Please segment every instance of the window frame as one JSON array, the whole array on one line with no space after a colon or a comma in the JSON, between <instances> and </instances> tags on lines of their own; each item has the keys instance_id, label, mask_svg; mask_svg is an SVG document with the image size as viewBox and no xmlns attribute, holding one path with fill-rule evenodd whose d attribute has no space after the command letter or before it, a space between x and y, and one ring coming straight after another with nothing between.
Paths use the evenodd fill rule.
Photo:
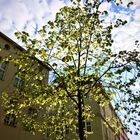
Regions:
<instances>
[{"instance_id":1,"label":"window frame","mask_svg":"<svg viewBox=\"0 0 140 140\"><path fill-rule=\"evenodd\" d=\"M16 127L16 123L17 125L16 120L16 115L13 113L10 113L6 114L6 115L4 119L4 124L12 127Z\"/></svg>"},{"instance_id":2,"label":"window frame","mask_svg":"<svg viewBox=\"0 0 140 140\"><path fill-rule=\"evenodd\" d=\"M0 62L0 80L4 80L6 70L7 64L6 62ZM4 68L3 66L4 64Z\"/></svg>"},{"instance_id":3,"label":"window frame","mask_svg":"<svg viewBox=\"0 0 140 140\"><path fill-rule=\"evenodd\" d=\"M47 128L46 127L45 136L46 139L50 137L50 130L51 129Z\"/></svg>"},{"instance_id":4,"label":"window frame","mask_svg":"<svg viewBox=\"0 0 140 140\"><path fill-rule=\"evenodd\" d=\"M29 117L31 117L33 119L37 119L38 115L38 113L37 109L33 108L34 107L30 107L28 108L28 112L27 112Z\"/></svg>"},{"instance_id":5,"label":"window frame","mask_svg":"<svg viewBox=\"0 0 140 140\"><path fill-rule=\"evenodd\" d=\"M70 127L67 125L65 125L65 133L67 136L70 132Z\"/></svg>"},{"instance_id":6,"label":"window frame","mask_svg":"<svg viewBox=\"0 0 140 140\"><path fill-rule=\"evenodd\" d=\"M24 85L24 80L17 75L16 74L14 81L14 85L17 89L18 88L22 89Z\"/></svg>"},{"instance_id":7,"label":"window frame","mask_svg":"<svg viewBox=\"0 0 140 140\"><path fill-rule=\"evenodd\" d=\"M88 132L92 132L92 123L89 121L87 121L86 124L86 131ZM89 129L90 127L90 131Z\"/></svg>"}]
</instances>

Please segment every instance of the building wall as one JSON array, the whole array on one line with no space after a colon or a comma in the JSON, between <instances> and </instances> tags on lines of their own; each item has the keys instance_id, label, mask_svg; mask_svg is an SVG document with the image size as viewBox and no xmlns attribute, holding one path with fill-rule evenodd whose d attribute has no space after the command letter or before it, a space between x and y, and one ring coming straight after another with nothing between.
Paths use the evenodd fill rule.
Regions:
<instances>
[{"instance_id":1,"label":"building wall","mask_svg":"<svg viewBox=\"0 0 140 140\"><path fill-rule=\"evenodd\" d=\"M6 63L6 67L4 75L4 77L1 81L0 79L0 139L5 140L43 140L45 139L44 136L40 135L41 134L33 135L32 135L28 132L23 130L23 129L17 122L16 127L10 126L4 124L5 114L4 107L3 109L2 103L2 99L1 95L3 91L5 91L12 95L13 91L15 90L15 86L14 86L17 70L17 68L14 63L10 62L8 63ZM15 57L16 59L17 55L16 53L24 51L24 49L20 48L21 47L17 44L13 42L8 38L2 34L2 37L1 34L0 32L0 59L5 58L9 57L7 56ZM46 76L44 79L44 83L47 83L48 81L48 72L50 71L43 66L43 72ZM11 48L5 48L5 45L9 46Z\"/></svg>"},{"instance_id":2,"label":"building wall","mask_svg":"<svg viewBox=\"0 0 140 140\"><path fill-rule=\"evenodd\" d=\"M109 104L105 106L101 108L100 107L101 113L102 123L103 131L105 139L106 140L106 139L109 140L107 139L112 140L128 140L128 137L125 129L124 128L124 127L120 119L117 115L113 109L112 105L110 104ZM105 121L107 125L108 123L108 126L104 125L104 123ZM108 121L106 121L107 118L111 119ZM118 133L117 134L115 130L117 130Z\"/></svg>"}]
</instances>

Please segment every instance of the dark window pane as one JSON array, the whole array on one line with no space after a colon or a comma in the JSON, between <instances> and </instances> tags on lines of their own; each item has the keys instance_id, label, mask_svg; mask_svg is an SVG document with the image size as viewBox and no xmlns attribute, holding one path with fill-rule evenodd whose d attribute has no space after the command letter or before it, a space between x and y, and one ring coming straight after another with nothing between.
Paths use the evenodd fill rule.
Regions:
<instances>
[{"instance_id":1,"label":"dark window pane","mask_svg":"<svg viewBox=\"0 0 140 140\"><path fill-rule=\"evenodd\" d=\"M16 118L15 114L6 114L4 121L4 125L5 124L9 126L16 127Z\"/></svg>"},{"instance_id":2,"label":"dark window pane","mask_svg":"<svg viewBox=\"0 0 140 140\"><path fill-rule=\"evenodd\" d=\"M3 80L4 76L4 71L2 70L0 70L0 80Z\"/></svg>"}]
</instances>

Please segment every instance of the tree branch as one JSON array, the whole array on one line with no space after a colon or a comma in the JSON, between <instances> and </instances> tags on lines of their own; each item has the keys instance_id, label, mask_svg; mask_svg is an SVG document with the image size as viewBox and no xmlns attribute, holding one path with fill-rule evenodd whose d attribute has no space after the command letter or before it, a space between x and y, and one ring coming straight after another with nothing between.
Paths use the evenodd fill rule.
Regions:
<instances>
[{"instance_id":1,"label":"tree branch","mask_svg":"<svg viewBox=\"0 0 140 140\"><path fill-rule=\"evenodd\" d=\"M87 51L86 56L85 64L84 71L84 76L86 72L87 62L89 51L89 49L91 41L92 34L90 34L90 37L88 45L86 51Z\"/></svg>"}]
</instances>

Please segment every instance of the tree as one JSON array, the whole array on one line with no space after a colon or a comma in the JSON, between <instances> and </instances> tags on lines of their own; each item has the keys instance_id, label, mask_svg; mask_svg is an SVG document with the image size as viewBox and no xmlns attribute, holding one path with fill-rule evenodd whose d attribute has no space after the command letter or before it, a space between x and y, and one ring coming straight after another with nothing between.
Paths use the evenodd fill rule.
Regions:
<instances>
[{"instance_id":1,"label":"tree","mask_svg":"<svg viewBox=\"0 0 140 140\"><path fill-rule=\"evenodd\" d=\"M22 69L27 66L28 58L33 58L38 57L43 63L51 68L55 76L55 79L52 85L42 85L31 82L31 76L34 80L38 79L42 80L44 78L37 76L32 77L31 68L26 72L26 82L29 81L26 85L24 89L20 90L20 97L18 98L18 102L14 107L18 110L17 115L22 118L23 123L29 131L35 132L37 131L44 132L46 127L50 128L52 138L57 132L57 139L63 139L64 137L65 127L69 124L74 128L78 122L79 140L84 140L84 135L88 134L84 131L84 124L85 119L91 120L93 116L90 106L84 103L86 96L90 94L93 100L103 107L106 103L111 102L114 96L119 96L119 94L127 95L128 98L121 100L115 104L116 109L122 109L120 104L126 102L131 101L136 97L133 93L130 87L135 84L139 76L140 76L139 69L140 64L139 53L136 49L132 51L123 50L117 53L113 52L112 47L113 42L112 33L113 29L126 24L127 22L120 19L115 19L109 23L105 23L105 19L108 15L108 11L100 11L100 7L104 2L113 3L117 6L121 5L123 2L118 3L114 0L90 1L86 0L82 6L80 1L72 1L72 6L66 6L60 9L60 12L57 13L54 21L49 21L47 25L43 26L38 32L40 36L40 39L32 39L27 32L17 32L16 35L26 46L28 54L24 55L20 54L20 58L23 55L22 59L27 61L15 61L20 67L20 71L22 74ZM35 105L42 114L42 120L38 122L35 118L31 118L27 115L23 117L22 115L26 107ZM48 113L43 113L47 106ZM124 110L131 112L128 108L123 108ZM128 7L133 3L129 2ZM6 94L3 99L7 99ZM5 102L6 107L8 103L10 102ZM127 74L127 78L123 77ZM35 89L31 91L32 87Z\"/></svg>"}]
</instances>

